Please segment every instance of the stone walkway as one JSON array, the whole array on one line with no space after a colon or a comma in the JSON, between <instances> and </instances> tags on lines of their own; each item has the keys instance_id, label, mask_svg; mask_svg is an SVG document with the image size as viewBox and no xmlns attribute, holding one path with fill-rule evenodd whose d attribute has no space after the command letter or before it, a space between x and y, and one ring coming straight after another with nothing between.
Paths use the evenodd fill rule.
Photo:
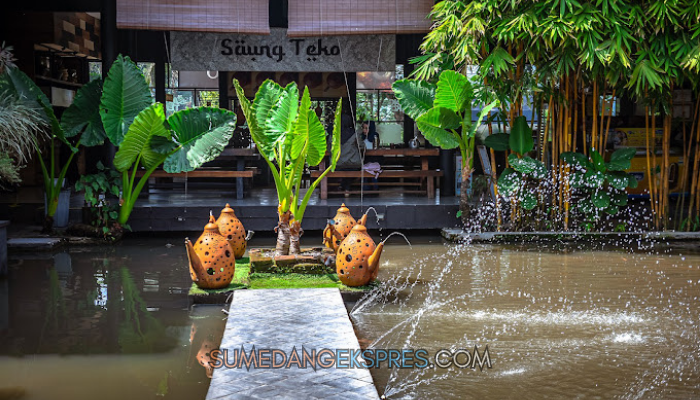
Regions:
<instances>
[{"instance_id":1,"label":"stone walkway","mask_svg":"<svg viewBox=\"0 0 700 400\"><path fill-rule=\"evenodd\" d=\"M265 349L280 349L288 355L295 346L298 355L302 356L302 345L305 351L328 349L361 349L338 289L294 289L240 290L235 292L220 349L240 350L242 345L245 351ZM288 369L250 368L221 368L215 369L206 400L223 399L378 399L378 394L369 370L358 368L302 368L296 366ZM235 359L229 354L229 360Z\"/></svg>"}]
</instances>

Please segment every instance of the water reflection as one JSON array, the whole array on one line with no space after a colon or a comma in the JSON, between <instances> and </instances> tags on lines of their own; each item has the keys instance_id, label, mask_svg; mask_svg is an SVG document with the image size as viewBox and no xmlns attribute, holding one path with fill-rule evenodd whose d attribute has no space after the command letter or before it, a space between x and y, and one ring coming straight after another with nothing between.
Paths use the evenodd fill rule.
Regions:
<instances>
[{"instance_id":1,"label":"water reflection","mask_svg":"<svg viewBox=\"0 0 700 400\"><path fill-rule=\"evenodd\" d=\"M209 382L206 367L198 362L198 355L204 356L203 347L219 343L226 323L220 307L195 307L190 310L187 292L191 284L184 252L166 249L166 240L140 240L107 247L78 248L52 254L11 254L9 279L0 280L0 393L11 389L23 393L26 399L61 399L94 398L96 393L107 399L151 399L157 396L173 399L205 398Z\"/></svg>"}]
</instances>

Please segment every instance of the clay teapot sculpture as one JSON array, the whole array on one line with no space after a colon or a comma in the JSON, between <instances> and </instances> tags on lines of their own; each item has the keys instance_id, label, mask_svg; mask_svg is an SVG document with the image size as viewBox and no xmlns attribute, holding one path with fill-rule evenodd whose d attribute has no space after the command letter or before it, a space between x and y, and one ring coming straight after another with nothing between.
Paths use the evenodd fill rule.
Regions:
<instances>
[{"instance_id":1,"label":"clay teapot sculpture","mask_svg":"<svg viewBox=\"0 0 700 400\"><path fill-rule=\"evenodd\" d=\"M384 246L383 241L376 245L368 233L366 228L363 223L358 222L342 242L339 247L336 260L336 268L338 276L341 282L348 286L364 286L375 280L378 274L380 257ZM366 214L361 221L366 219Z\"/></svg>"},{"instance_id":2,"label":"clay teapot sculpture","mask_svg":"<svg viewBox=\"0 0 700 400\"><path fill-rule=\"evenodd\" d=\"M235 270L235 259L233 249L226 237L222 236L212 214L209 222L205 227L203 234L199 238L194 245L187 237L185 241L189 263L191 277L198 287L205 289L216 289L225 287L229 285L233 278Z\"/></svg>"},{"instance_id":3,"label":"clay teapot sculpture","mask_svg":"<svg viewBox=\"0 0 700 400\"><path fill-rule=\"evenodd\" d=\"M323 240L326 247L331 248L337 253L341 244L356 224L366 225L367 217L367 212L357 221L353 218L344 202L338 210L336 215L333 219L329 221L323 232Z\"/></svg>"},{"instance_id":4,"label":"clay teapot sculpture","mask_svg":"<svg viewBox=\"0 0 700 400\"><path fill-rule=\"evenodd\" d=\"M247 243L253 235L255 231L249 231L247 236L242 223L236 216L234 211L228 203L227 203L216 222L219 227L221 235L227 238L233 250L236 259L243 257L246 249Z\"/></svg>"}]
</instances>

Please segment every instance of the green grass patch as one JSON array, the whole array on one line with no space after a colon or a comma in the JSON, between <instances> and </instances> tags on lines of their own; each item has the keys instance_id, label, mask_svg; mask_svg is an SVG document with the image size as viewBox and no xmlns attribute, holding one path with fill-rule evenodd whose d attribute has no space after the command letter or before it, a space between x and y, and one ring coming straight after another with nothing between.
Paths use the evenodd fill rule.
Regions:
<instances>
[{"instance_id":1,"label":"green grass patch","mask_svg":"<svg viewBox=\"0 0 700 400\"><path fill-rule=\"evenodd\" d=\"M236 261L236 265L233 279L230 284L226 287L218 289L210 289L206 290L200 288L193 282L188 295L201 295L223 293L238 289L246 288L249 286L250 266L249 258L244 257Z\"/></svg>"},{"instance_id":2,"label":"green grass patch","mask_svg":"<svg viewBox=\"0 0 700 400\"><path fill-rule=\"evenodd\" d=\"M376 281L367 286L355 287L350 287L345 285L340 282L336 274L310 274L288 273L250 273L250 266L248 257L236 261L236 270L231 284L225 288L209 290L200 289L193 283L189 293L191 295L199 295L223 293L233 290L246 288L253 289L284 289L307 288L338 288L342 291L351 292L360 292L370 290L378 285Z\"/></svg>"}]
</instances>

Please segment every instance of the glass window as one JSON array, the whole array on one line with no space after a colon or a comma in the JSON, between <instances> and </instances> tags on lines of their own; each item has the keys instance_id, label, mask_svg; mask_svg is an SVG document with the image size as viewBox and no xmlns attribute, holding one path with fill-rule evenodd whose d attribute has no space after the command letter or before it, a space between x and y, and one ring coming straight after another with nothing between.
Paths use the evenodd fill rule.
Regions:
<instances>
[{"instance_id":1,"label":"glass window","mask_svg":"<svg viewBox=\"0 0 700 400\"><path fill-rule=\"evenodd\" d=\"M174 113L174 112L194 107L195 105L195 95L194 90L186 90L170 89L166 89L166 113L168 116Z\"/></svg>"},{"instance_id":2,"label":"glass window","mask_svg":"<svg viewBox=\"0 0 700 400\"><path fill-rule=\"evenodd\" d=\"M375 121L382 145L389 145L395 143L403 143L404 114L391 89L393 82L404 77L404 70L403 65L397 65L395 71L385 72L357 72L357 109L356 118L358 122L367 121Z\"/></svg>"},{"instance_id":3,"label":"glass window","mask_svg":"<svg viewBox=\"0 0 700 400\"><path fill-rule=\"evenodd\" d=\"M89 80L91 81L102 77L102 62L90 62L88 63L89 69Z\"/></svg>"},{"instance_id":4,"label":"glass window","mask_svg":"<svg viewBox=\"0 0 700 400\"><path fill-rule=\"evenodd\" d=\"M197 90L196 105L199 106L215 107L218 108L219 106L219 90Z\"/></svg>"}]
</instances>

